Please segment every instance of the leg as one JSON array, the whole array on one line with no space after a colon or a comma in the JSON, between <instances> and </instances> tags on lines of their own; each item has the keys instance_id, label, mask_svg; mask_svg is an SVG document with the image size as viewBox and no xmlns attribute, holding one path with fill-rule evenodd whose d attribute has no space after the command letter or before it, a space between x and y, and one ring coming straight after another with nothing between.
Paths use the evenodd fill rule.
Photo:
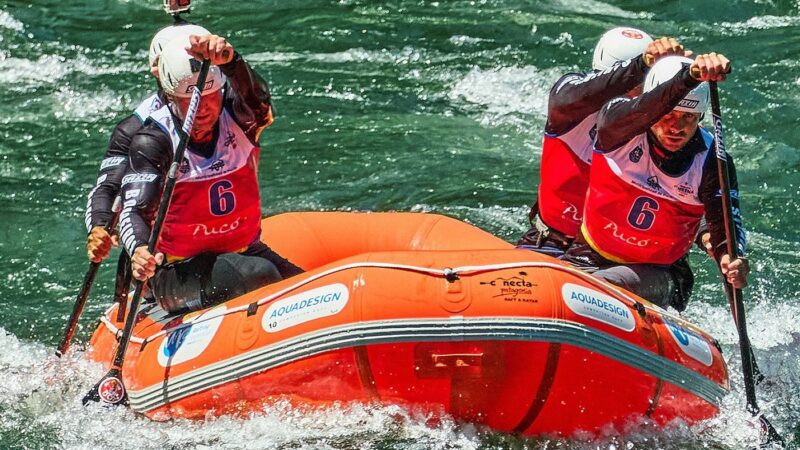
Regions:
<instances>
[{"instance_id":1,"label":"leg","mask_svg":"<svg viewBox=\"0 0 800 450\"><path fill-rule=\"evenodd\" d=\"M625 289L663 308L671 306L675 284L669 267L645 264L633 264L631 265L621 265L613 266L594 271L593 275Z\"/></svg>"},{"instance_id":2,"label":"leg","mask_svg":"<svg viewBox=\"0 0 800 450\"><path fill-rule=\"evenodd\" d=\"M165 311L173 313L182 311L202 309L204 303L203 298L203 281L209 279L214 264L217 258L217 254L205 253L196 256L169 264L165 264L157 268L155 275L149 280L150 293L155 300Z\"/></svg>"},{"instance_id":3,"label":"leg","mask_svg":"<svg viewBox=\"0 0 800 450\"><path fill-rule=\"evenodd\" d=\"M672 296L671 306L680 312L685 310L692 292L694 283L694 277L691 269L688 263L688 256L684 256L672 265L670 269L676 288Z\"/></svg>"},{"instance_id":4,"label":"leg","mask_svg":"<svg viewBox=\"0 0 800 450\"><path fill-rule=\"evenodd\" d=\"M234 253L226 253L218 256L210 275L210 279L204 289L208 306L220 303L239 296L269 284L282 280L283 278L274 264L263 258Z\"/></svg>"},{"instance_id":5,"label":"leg","mask_svg":"<svg viewBox=\"0 0 800 450\"><path fill-rule=\"evenodd\" d=\"M263 286L282 279L275 265L263 258L233 253L221 254L204 253L188 259L160 267L150 282L153 295L161 307L168 312L173 313L203 309L223 302Z\"/></svg>"},{"instance_id":6,"label":"leg","mask_svg":"<svg viewBox=\"0 0 800 450\"><path fill-rule=\"evenodd\" d=\"M249 246L247 250L242 254L248 256L253 256L265 259L274 265L280 273L283 278L288 278L304 272L304 270L278 254L263 242L257 241Z\"/></svg>"}]
</instances>

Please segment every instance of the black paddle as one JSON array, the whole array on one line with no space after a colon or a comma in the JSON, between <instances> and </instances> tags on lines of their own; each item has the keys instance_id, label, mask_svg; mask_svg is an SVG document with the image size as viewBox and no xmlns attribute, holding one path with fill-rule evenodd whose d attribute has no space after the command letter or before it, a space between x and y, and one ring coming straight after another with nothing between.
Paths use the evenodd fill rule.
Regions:
<instances>
[{"instance_id":1,"label":"black paddle","mask_svg":"<svg viewBox=\"0 0 800 450\"><path fill-rule=\"evenodd\" d=\"M767 435L767 444L778 443L785 447L785 441L764 415L760 413L756 398L755 361L747 331L744 304L741 289L736 289L725 280L725 291L727 295L739 337L739 344L741 356L747 407L750 413L758 417ZM715 149L717 160L717 168L722 195L723 211L727 248L727 252L731 262L739 257L736 241L736 231L734 227L727 156L723 140L721 113L717 83L709 81L715 136Z\"/></svg>"},{"instance_id":2,"label":"black paddle","mask_svg":"<svg viewBox=\"0 0 800 450\"><path fill-rule=\"evenodd\" d=\"M56 350L55 355L60 358L67 352L70 346L80 318L82 314L92 286L101 262L92 262L84 277L84 279L66 326L62 339ZM112 233L116 225L119 216L120 202L119 196L117 197L112 208L114 214L111 222L105 228L108 233Z\"/></svg>"},{"instance_id":3,"label":"black paddle","mask_svg":"<svg viewBox=\"0 0 800 450\"><path fill-rule=\"evenodd\" d=\"M82 401L84 405L93 402L101 401L109 405L126 404L128 397L122 379L122 368L138 310L144 283L136 279L134 292L122 334L119 339L117 350L110 370L84 397ZM147 248L151 255L155 253L160 234L176 183L178 167L182 161L192 128L193 122L201 100L201 89L205 84L210 66L210 60L204 60L201 67L186 116L174 158L168 172L167 178Z\"/></svg>"},{"instance_id":4,"label":"black paddle","mask_svg":"<svg viewBox=\"0 0 800 450\"><path fill-rule=\"evenodd\" d=\"M114 301L118 306L116 322L122 322L125 318L128 296L132 276L131 267L131 261L129 256L125 250L120 255L117 266L117 272L115 276L115 288Z\"/></svg>"}]
</instances>

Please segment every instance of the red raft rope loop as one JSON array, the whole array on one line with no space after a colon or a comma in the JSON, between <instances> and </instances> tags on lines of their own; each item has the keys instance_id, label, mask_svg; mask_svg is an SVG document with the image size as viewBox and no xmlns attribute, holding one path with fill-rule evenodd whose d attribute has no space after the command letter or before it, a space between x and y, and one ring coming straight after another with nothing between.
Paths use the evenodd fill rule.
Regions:
<instances>
[{"instance_id":1,"label":"red raft rope loop","mask_svg":"<svg viewBox=\"0 0 800 450\"><path fill-rule=\"evenodd\" d=\"M263 220L263 239L274 249L308 272L263 288L204 311L171 318L153 304L142 307L127 354L123 379L133 409L155 419L244 413L261 410L266 403L285 398L300 404L324 404L336 401L384 402L446 412L458 419L484 424L498 430L532 434L553 433L569 435L578 430L597 431L608 424L622 426L633 418L647 417L662 425L678 417L690 423L716 415L720 399L729 390L727 368L714 340L696 327L639 298L551 258L513 246L477 228L454 219L429 213L287 213ZM108 365L115 349L116 305L106 312L91 341L90 358Z\"/></svg>"}]
</instances>

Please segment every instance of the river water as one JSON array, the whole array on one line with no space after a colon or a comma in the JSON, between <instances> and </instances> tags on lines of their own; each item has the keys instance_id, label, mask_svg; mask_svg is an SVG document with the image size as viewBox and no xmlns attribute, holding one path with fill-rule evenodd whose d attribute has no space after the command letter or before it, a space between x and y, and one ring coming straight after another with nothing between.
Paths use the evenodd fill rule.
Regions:
<instances>
[{"instance_id":1,"label":"river water","mask_svg":"<svg viewBox=\"0 0 800 450\"><path fill-rule=\"evenodd\" d=\"M759 401L771 420L796 447L800 441L800 330L798 232L800 62L800 4L797 0L617 1L581 0L384 1L356 0L218 1L196 0L191 19L226 37L272 85L278 121L261 136L263 213L303 210L427 211L447 214L475 224L512 242L527 228L526 214L536 188L547 91L561 73L588 67L597 37L617 24L641 27L656 36L673 34L696 52L719 51L731 58L735 72L721 87L728 149L737 162L754 274L745 293L752 342L767 380L759 388ZM84 254L83 210L111 129L155 88L145 65L151 34L169 22L157 0L40 0L0 2L0 377L0 448L333 448L736 449L758 442L758 429L745 411L735 330L713 265L699 252L691 257L698 279L695 298L684 315L722 341L734 386L718 417L690 428L679 423L661 430L647 424L568 439L529 439L495 433L446 419L437 421L392 407L342 405L306 412L279 403L248 419L221 418L200 422L153 423L121 409L82 408L79 397L101 374L100 369L83 361L80 349L58 364L51 358L87 265ZM112 289L110 263L100 273L76 340L85 343Z\"/></svg>"}]
</instances>

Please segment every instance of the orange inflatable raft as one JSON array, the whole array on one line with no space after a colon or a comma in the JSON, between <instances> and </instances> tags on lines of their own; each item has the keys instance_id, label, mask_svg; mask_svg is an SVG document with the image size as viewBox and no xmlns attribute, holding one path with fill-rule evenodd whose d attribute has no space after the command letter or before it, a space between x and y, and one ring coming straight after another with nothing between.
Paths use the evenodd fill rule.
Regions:
<instances>
[{"instance_id":1,"label":"orange inflatable raft","mask_svg":"<svg viewBox=\"0 0 800 450\"><path fill-rule=\"evenodd\" d=\"M486 425L496 430L533 434L573 434L576 430L597 431L609 424L620 427L632 419L646 417L662 424L678 418L691 423L717 414L719 401L729 388L726 366L715 341L702 331L643 300L548 257L517 248L471 225L430 213L287 213L263 220L263 239L280 253L308 271L209 309L173 318L152 304L141 307L122 373L132 409L155 419L243 413L262 409L266 403L280 399L311 405L351 401L399 404ZM116 322L116 306L110 307L91 340L89 358L110 365L121 323Z\"/></svg>"}]
</instances>

